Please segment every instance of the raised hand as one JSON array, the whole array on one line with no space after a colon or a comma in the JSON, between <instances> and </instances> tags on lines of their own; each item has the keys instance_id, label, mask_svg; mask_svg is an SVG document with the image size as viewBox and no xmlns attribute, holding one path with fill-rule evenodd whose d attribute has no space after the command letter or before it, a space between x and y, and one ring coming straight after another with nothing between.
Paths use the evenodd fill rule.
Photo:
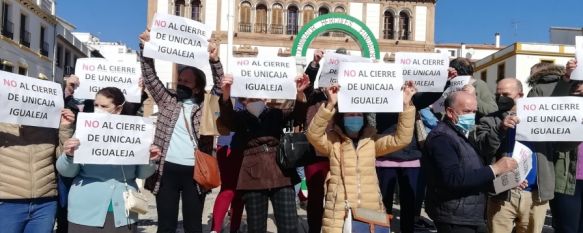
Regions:
<instances>
[{"instance_id":1,"label":"raised hand","mask_svg":"<svg viewBox=\"0 0 583 233\"><path fill-rule=\"evenodd\" d=\"M140 42L143 44L145 44L145 43L150 41L150 30L148 27L144 32L139 35Z\"/></svg>"},{"instance_id":2,"label":"raised hand","mask_svg":"<svg viewBox=\"0 0 583 233\"><path fill-rule=\"evenodd\" d=\"M71 138L64 142L64 153L68 156L73 157L74 155L75 150L77 150L79 145L80 145L80 141L78 139L74 138Z\"/></svg>"},{"instance_id":3,"label":"raised hand","mask_svg":"<svg viewBox=\"0 0 583 233\"><path fill-rule=\"evenodd\" d=\"M575 59L570 59L566 65L566 72L565 76L569 78L574 70L576 69L577 65L577 60Z\"/></svg>"},{"instance_id":4,"label":"raised hand","mask_svg":"<svg viewBox=\"0 0 583 233\"><path fill-rule=\"evenodd\" d=\"M300 93L302 93L305 89L309 87L310 83L310 81L308 75L304 73L297 76L295 81L296 81L297 92Z\"/></svg>"},{"instance_id":5,"label":"raised hand","mask_svg":"<svg viewBox=\"0 0 583 233\"><path fill-rule=\"evenodd\" d=\"M337 84L335 84L325 89L327 98L328 100L327 105L333 107L337 104L338 98L337 96L340 89L340 86Z\"/></svg>"},{"instance_id":6,"label":"raised hand","mask_svg":"<svg viewBox=\"0 0 583 233\"><path fill-rule=\"evenodd\" d=\"M151 145L150 148L150 159L151 161L155 161L159 159L161 155L161 150L158 146L154 145Z\"/></svg>"},{"instance_id":7,"label":"raised hand","mask_svg":"<svg viewBox=\"0 0 583 233\"><path fill-rule=\"evenodd\" d=\"M62 109L61 112L61 119L60 124L63 126L69 126L73 124L75 120L75 115L71 110L67 109Z\"/></svg>"},{"instance_id":8,"label":"raised hand","mask_svg":"<svg viewBox=\"0 0 583 233\"><path fill-rule=\"evenodd\" d=\"M218 48L216 42L212 41L209 40L208 50L209 54L209 59L213 62L217 62L219 61Z\"/></svg>"},{"instance_id":9,"label":"raised hand","mask_svg":"<svg viewBox=\"0 0 583 233\"><path fill-rule=\"evenodd\" d=\"M414 81L406 81L402 88L403 92L403 104L405 105L409 105L413 103L411 101L413 96L417 92L417 90L413 82Z\"/></svg>"},{"instance_id":10,"label":"raised hand","mask_svg":"<svg viewBox=\"0 0 583 233\"><path fill-rule=\"evenodd\" d=\"M233 75L231 74L225 74L221 80L221 88L223 92L223 100L227 101L228 100L230 99L231 89L231 87L233 83Z\"/></svg>"}]
</instances>

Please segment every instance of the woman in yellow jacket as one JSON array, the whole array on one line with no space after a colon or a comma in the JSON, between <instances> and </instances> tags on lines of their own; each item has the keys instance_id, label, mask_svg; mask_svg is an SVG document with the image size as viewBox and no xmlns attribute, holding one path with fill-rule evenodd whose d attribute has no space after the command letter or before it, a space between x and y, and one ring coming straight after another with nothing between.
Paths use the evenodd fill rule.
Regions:
<instances>
[{"instance_id":1,"label":"woman in yellow jacket","mask_svg":"<svg viewBox=\"0 0 583 233\"><path fill-rule=\"evenodd\" d=\"M411 103L411 98L416 92L413 82L407 82L403 88L403 98L404 110L399 116L399 121L396 132L391 135L378 135L374 127L369 124L365 116L361 113L336 113L335 108L339 86L332 86L327 91L328 101L326 105L322 105L312 121L306 133L309 141L315 148L320 155L328 156L330 160L330 170L326 183L325 208L323 218L322 233L342 232L346 213L345 192L352 208L365 208L385 213L376 173L375 166L376 157L385 155L404 148L411 142L413 133L415 114L415 108ZM332 119L335 123L334 130L326 132L326 127ZM344 161L344 184L341 175L340 161ZM341 160L341 152L344 158Z\"/></svg>"}]
</instances>

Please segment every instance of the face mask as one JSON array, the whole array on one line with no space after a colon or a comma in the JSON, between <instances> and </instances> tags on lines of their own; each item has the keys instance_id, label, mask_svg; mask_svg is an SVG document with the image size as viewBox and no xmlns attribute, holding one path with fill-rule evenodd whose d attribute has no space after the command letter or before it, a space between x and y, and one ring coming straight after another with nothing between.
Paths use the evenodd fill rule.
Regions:
<instances>
[{"instance_id":1,"label":"face mask","mask_svg":"<svg viewBox=\"0 0 583 233\"><path fill-rule=\"evenodd\" d=\"M256 102L251 102L246 105L246 109L253 115L257 117L264 111L265 107L265 103L262 101L254 101Z\"/></svg>"},{"instance_id":2,"label":"face mask","mask_svg":"<svg viewBox=\"0 0 583 233\"><path fill-rule=\"evenodd\" d=\"M500 95L497 95L496 97L496 101L499 111L503 111L504 112L509 111L513 108L515 104L514 99L512 99L512 98Z\"/></svg>"},{"instance_id":3,"label":"face mask","mask_svg":"<svg viewBox=\"0 0 583 233\"><path fill-rule=\"evenodd\" d=\"M459 115L458 117L458 121L456 124L456 126L463 130L464 130L465 133L468 133L475 125L475 115L474 113L470 113L470 114Z\"/></svg>"},{"instance_id":4,"label":"face mask","mask_svg":"<svg viewBox=\"0 0 583 233\"><path fill-rule=\"evenodd\" d=\"M112 113L101 108L94 108L94 113L99 113L112 114Z\"/></svg>"},{"instance_id":5,"label":"face mask","mask_svg":"<svg viewBox=\"0 0 583 233\"><path fill-rule=\"evenodd\" d=\"M357 134L362 128L364 124L364 120L362 116L348 116L344 117L344 127L347 133L350 134Z\"/></svg>"},{"instance_id":6,"label":"face mask","mask_svg":"<svg viewBox=\"0 0 583 233\"><path fill-rule=\"evenodd\" d=\"M192 93L193 93L192 89L189 88L183 85L177 85L177 91L176 89L177 99L180 100L184 100L192 97Z\"/></svg>"}]
</instances>

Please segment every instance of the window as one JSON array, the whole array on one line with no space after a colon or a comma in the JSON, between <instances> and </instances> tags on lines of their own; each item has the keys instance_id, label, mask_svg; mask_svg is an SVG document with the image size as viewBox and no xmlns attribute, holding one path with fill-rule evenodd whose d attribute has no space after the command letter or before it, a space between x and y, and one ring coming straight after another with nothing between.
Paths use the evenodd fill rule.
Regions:
<instances>
[{"instance_id":1,"label":"window","mask_svg":"<svg viewBox=\"0 0 583 233\"><path fill-rule=\"evenodd\" d=\"M27 29L27 16L23 14L21 14L20 21L20 44L30 48L30 39L31 35L29 31Z\"/></svg>"},{"instance_id":2,"label":"window","mask_svg":"<svg viewBox=\"0 0 583 233\"><path fill-rule=\"evenodd\" d=\"M394 24L395 18L392 12L388 10L386 10L384 14L384 22L383 35L383 39L394 39Z\"/></svg>"},{"instance_id":3,"label":"window","mask_svg":"<svg viewBox=\"0 0 583 233\"><path fill-rule=\"evenodd\" d=\"M287 34L290 35L296 35L298 32L298 15L299 9L295 6L291 5L293 6L289 6L287 10Z\"/></svg>"},{"instance_id":4,"label":"window","mask_svg":"<svg viewBox=\"0 0 583 233\"><path fill-rule=\"evenodd\" d=\"M313 7L309 5L305 5L303 9L303 25L309 24L307 23L313 19L314 19L314 7Z\"/></svg>"},{"instance_id":5,"label":"window","mask_svg":"<svg viewBox=\"0 0 583 233\"><path fill-rule=\"evenodd\" d=\"M480 77L482 81L487 82L487 71L483 71L482 73L481 71Z\"/></svg>"},{"instance_id":6,"label":"window","mask_svg":"<svg viewBox=\"0 0 583 233\"><path fill-rule=\"evenodd\" d=\"M184 0L175 0L174 7L174 15L180 16L184 16L185 2Z\"/></svg>"},{"instance_id":7,"label":"window","mask_svg":"<svg viewBox=\"0 0 583 233\"><path fill-rule=\"evenodd\" d=\"M19 66L18 70L18 74L21 75L25 75L25 76L27 75L27 71L28 71L26 67Z\"/></svg>"},{"instance_id":8,"label":"window","mask_svg":"<svg viewBox=\"0 0 583 233\"><path fill-rule=\"evenodd\" d=\"M76 66L76 62L78 58L75 54L73 57L72 64L72 66L75 67Z\"/></svg>"},{"instance_id":9,"label":"window","mask_svg":"<svg viewBox=\"0 0 583 233\"><path fill-rule=\"evenodd\" d=\"M410 18L409 14L405 12L401 12L399 15L399 39L402 40L409 40L410 38Z\"/></svg>"},{"instance_id":10,"label":"window","mask_svg":"<svg viewBox=\"0 0 583 233\"><path fill-rule=\"evenodd\" d=\"M502 63L498 65L497 75L497 79L496 82L497 82L505 78L505 73L506 75L505 68L505 63Z\"/></svg>"},{"instance_id":11,"label":"window","mask_svg":"<svg viewBox=\"0 0 583 233\"><path fill-rule=\"evenodd\" d=\"M14 22L10 21L10 5L5 2L3 2L2 7L2 29L1 34L6 37L13 39L13 33L14 35L13 28L13 23Z\"/></svg>"},{"instance_id":12,"label":"window","mask_svg":"<svg viewBox=\"0 0 583 233\"><path fill-rule=\"evenodd\" d=\"M45 43L46 35L46 28L43 26L41 26L40 29L40 39L39 43L40 47L40 53L45 56L48 56L49 52L49 45L46 41Z\"/></svg>"},{"instance_id":13,"label":"window","mask_svg":"<svg viewBox=\"0 0 583 233\"><path fill-rule=\"evenodd\" d=\"M243 2L241 5L239 15L239 26L240 24L239 31L242 32L251 32L251 4L248 2Z\"/></svg>"},{"instance_id":14,"label":"window","mask_svg":"<svg viewBox=\"0 0 583 233\"><path fill-rule=\"evenodd\" d=\"M61 67L62 64L63 66L63 61L62 54L63 56L62 52L63 53L62 51L63 49L61 45L57 45L56 58L56 66Z\"/></svg>"},{"instance_id":15,"label":"window","mask_svg":"<svg viewBox=\"0 0 583 233\"><path fill-rule=\"evenodd\" d=\"M341 6L339 6L335 8L334 12L337 13L343 13L341 14L345 13L345 8Z\"/></svg>"},{"instance_id":16,"label":"window","mask_svg":"<svg viewBox=\"0 0 583 233\"><path fill-rule=\"evenodd\" d=\"M318 9L318 16L321 16L329 13L329 9L327 7L323 6ZM323 36L330 36L330 33L328 32L326 32L321 35Z\"/></svg>"},{"instance_id":17,"label":"window","mask_svg":"<svg viewBox=\"0 0 583 233\"><path fill-rule=\"evenodd\" d=\"M451 57L456 57L456 51L454 50L449 50L450 56Z\"/></svg>"},{"instance_id":18,"label":"window","mask_svg":"<svg viewBox=\"0 0 583 233\"><path fill-rule=\"evenodd\" d=\"M1 63L3 64L2 69L4 71L9 72L13 72L13 67L12 63L9 62L5 60Z\"/></svg>"},{"instance_id":19,"label":"window","mask_svg":"<svg viewBox=\"0 0 583 233\"><path fill-rule=\"evenodd\" d=\"M191 19L197 21L201 22L201 1L199 0L193 0L195 1L191 1Z\"/></svg>"},{"instance_id":20,"label":"window","mask_svg":"<svg viewBox=\"0 0 583 233\"><path fill-rule=\"evenodd\" d=\"M274 4L271 10L272 15L271 18L271 33L274 34L283 34L283 9L282 5L278 4Z\"/></svg>"},{"instance_id":21,"label":"window","mask_svg":"<svg viewBox=\"0 0 583 233\"><path fill-rule=\"evenodd\" d=\"M65 50L64 62L64 66L65 68L69 66L70 66L70 59L71 55L69 51Z\"/></svg>"},{"instance_id":22,"label":"window","mask_svg":"<svg viewBox=\"0 0 583 233\"><path fill-rule=\"evenodd\" d=\"M267 8L265 5L261 4L256 7L256 13L255 28L255 32L258 33L267 33Z\"/></svg>"}]
</instances>

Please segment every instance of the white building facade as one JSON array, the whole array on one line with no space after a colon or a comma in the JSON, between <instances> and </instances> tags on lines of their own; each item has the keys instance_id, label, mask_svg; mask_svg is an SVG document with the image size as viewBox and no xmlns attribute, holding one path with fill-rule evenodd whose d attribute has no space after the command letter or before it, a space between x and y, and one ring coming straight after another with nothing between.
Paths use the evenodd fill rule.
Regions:
<instances>
[{"instance_id":1,"label":"white building facade","mask_svg":"<svg viewBox=\"0 0 583 233\"><path fill-rule=\"evenodd\" d=\"M2 70L38 78L50 80L55 80L55 75L53 74L55 41L56 35L57 19L55 15L55 1L51 0L1 0L0 25L1 29L0 42L0 63Z\"/></svg>"},{"instance_id":2,"label":"white building facade","mask_svg":"<svg viewBox=\"0 0 583 233\"><path fill-rule=\"evenodd\" d=\"M54 70L56 82L61 82L64 77L74 73L74 69L77 58L83 58L91 56L91 49L74 36L72 33L75 29L74 25L64 20L65 19L58 18L57 33L57 42L54 59L55 63L55 70Z\"/></svg>"},{"instance_id":3,"label":"white building facade","mask_svg":"<svg viewBox=\"0 0 583 233\"><path fill-rule=\"evenodd\" d=\"M550 44L522 43L518 42L500 50L497 52L480 60L475 63L476 69L473 77L483 79L494 92L497 81L506 77L513 77L522 81L526 94L531 89L527 84L527 80L530 75L530 70L532 66L538 63L543 62L553 63L558 65L565 66L567 62L575 57L575 47L566 45Z\"/></svg>"}]
</instances>

